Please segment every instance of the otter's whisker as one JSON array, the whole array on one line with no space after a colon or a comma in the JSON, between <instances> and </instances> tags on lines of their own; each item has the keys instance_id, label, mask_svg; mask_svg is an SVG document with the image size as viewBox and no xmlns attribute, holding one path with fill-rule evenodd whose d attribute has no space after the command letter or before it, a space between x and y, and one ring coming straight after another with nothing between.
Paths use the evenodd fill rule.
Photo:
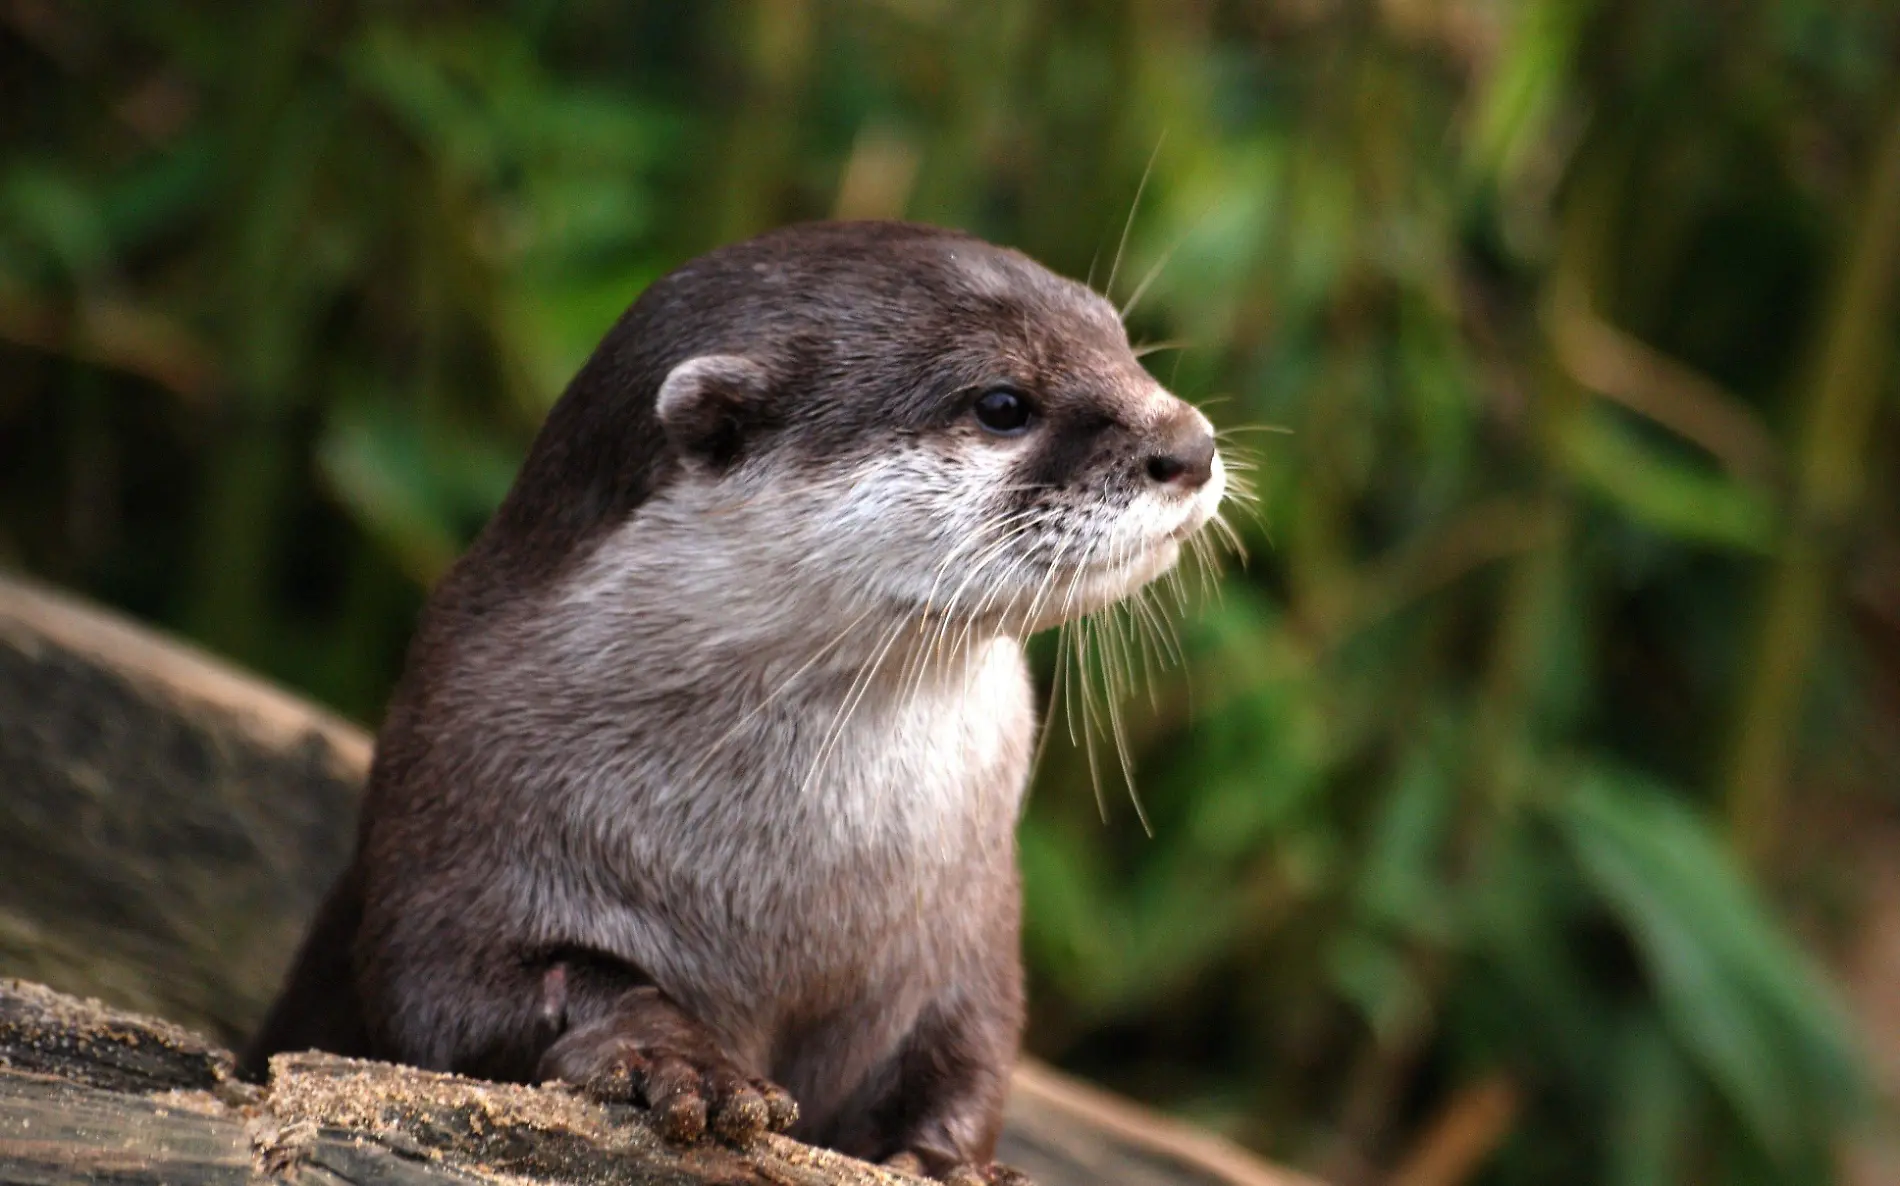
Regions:
<instances>
[{"instance_id":1,"label":"otter's whisker","mask_svg":"<svg viewBox=\"0 0 1900 1186\"><path fill-rule=\"evenodd\" d=\"M978 604L970 616L958 641L958 647L962 646L978 621L987 617L991 605L1011 588L1015 574L1026 562L1026 557L1019 555L1011 558L1009 564L998 578L989 582L989 591ZM1012 540L1026 534L1034 525L1026 526L1012 536Z\"/></svg>"},{"instance_id":2,"label":"otter's whisker","mask_svg":"<svg viewBox=\"0 0 1900 1186\"><path fill-rule=\"evenodd\" d=\"M1159 711L1159 683L1156 644L1146 620L1140 616L1140 600L1139 591L1126 599L1121 612L1124 618L1123 630L1131 657L1131 677L1138 664L1140 683L1144 688L1151 711Z\"/></svg>"},{"instance_id":3,"label":"otter's whisker","mask_svg":"<svg viewBox=\"0 0 1900 1186\"><path fill-rule=\"evenodd\" d=\"M1242 433L1265 433L1281 435L1293 435L1296 430L1289 426L1266 424L1250 425L1230 426L1216 429L1215 434L1216 438L1224 441L1231 435ZM1203 405L1212 402L1216 399L1229 397L1213 397L1212 399L1202 401Z\"/></svg>"},{"instance_id":4,"label":"otter's whisker","mask_svg":"<svg viewBox=\"0 0 1900 1186\"><path fill-rule=\"evenodd\" d=\"M1133 348L1133 354L1138 359L1147 357L1153 354L1173 350L1183 350L1192 348L1192 343L1182 339L1169 339L1146 344Z\"/></svg>"},{"instance_id":5,"label":"otter's whisker","mask_svg":"<svg viewBox=\"0 0 1900 1186\"><path fill-rule=\"evenodd\" d=\"M1238 533L1218 510L1209 520L1209 525L1221 540L1244 565L1248 562L1249 556L1243 541Z\"/></svg>"},{"instance_id":6,"label":"otter's whisker","mask_svg":"<svg viewBox=\"0 0 1900 1186\"><path fill-rule=\"evenodd\" d=\"M989 582L990 592L966 618L963 629L955 643L954 650L964 655L966 663L966 682L969 674L968 662L975 649L968 644L977 624L986 617L995 598L1012 586L1017 572L1026 562L1025 558L1019 555L1011 557L1002 572ZM1025 527L1015 534L1022 535L1029 530Z\"/></svg>"},{"instance_id":7,"label":"otter's whisker","mask_svg":"<svg viewBox=\"0 0 1900 1186\"><path fill-rule=\"evenodd\" d=\"M1012 544L1033 529L1035 523L1029 522L1014 527L980 557L952 596L933 645L933 651L940 652L945 643L949 642L949 631L956 619L950 615L961 600L963 591L983 575L989 565L1005 555ZM963 650L976 624L986 612L991 599L1005 587L1003 579L988 582L991 592L972 610L962 614L962 629L951 649L953 653ZM1011 558L1005 573L1016 568L1017 558Z\"/></svg>"},{"instance_id":8,"label":"otter's whisker","mask_svg":"<svg viewBox=\"0 0 1900 1186\"><path fill-rule=\"evenodd\" d=\"M1017 522L1000 540L995 541L976 562L942 612L937 614L935 627L927 641L913 648L897 680L901 698L907 700L918 693L933 664L941 660L950 629L956 622L955 604L964 588L977 578L994 558L1002 554L1012 542L1030 529L1034 524ZM931 613L937 587L959 550L959 545L939 566L917 626L919 634L931 629ZM1004 526L1030 517L1027 511L991 524L986 524L973 534L974 539L983 540Z\"/></svg>"},{"instance_id":9,"label":"otter's whisker","mask_svg":"<svg viewBox=\"0 0 1900 1186\"><path fill-rule=\"evenodd\" d=\"M1114 743L1132 804L1146 834L1152 839L1153 831L1144 805L1140 799L1121 701L1128 696L1137 676L1136 659L1129 641L1128 632L1132 613L1120 603L1110 603L1103 615L1103 638L1107 659L1120 670L1119 685L1112 685L1114 697L1108 704L1108 714ZM1125 541L1120 562L1124 564L1131 560L1136 545L1134 540ZM1150 677L1149 686L1152 694L1154 682Z\"/></svg>"},{"instance_id":10,"label":"otter's whisker","mask_svg":"<svg viewBox=\"0 0 1900 1186\"><path fill-rule=\"evenodd\" d=\"M1058 662L1065 672L1070 666L1075 654L1075 622L1064 622L1058 630ZM1079 748L1081 741L1077 719L1078 710L1076 689L1071 686L1063 705L1066 728L1071 746ZM1079 682L1079 674L1071 678L1070 683Z\"/></svg>"},{"instance_id":11,"label":"otter's whisker","mask_svg":"<svg viewBox=\"0 0 1900 1186\"><path fill-rule=\"evenodd\" d=\"M1066 554L1072 532L1064 530L1054 556L1044 564L1044 572L1020 619L1016 633L1020 637L1026 637L1031 633L1047 594L1053 589L1055 578L1060 571L1060 561Z\"/></svg>"},{"instance_id":12,"label":"otter's whisker","mask_svg":"<svg viewBox=\"0 0 1900 1186\"><path fill-rule=\"evenodd\" d=\"M1014 539L1030 528L1031 524L1024 524L1014 528L1001 539L996 541L980 556L976 559L968 573L946 601L946 608L953 609L960 603L964 591L969 588L989 561L1006 549Z\"/></svg>"},{"instance_id":13,"label":"otter's whisker","mask_svg":"<svg viewBox=\"0 0 1900 1186\"><path fill-rule=\"evenodd\" d=\"M1230 477L1227 490L1221 504L1223 510L1230 507L1247 516L1266 538L1270 547L1274 543L1270 525L1265 516L1260 497L1250 479L1237 475Z\"/></svg>"},{"instance_id":14,"label":"otter's whisker","mask_svg":"<svg viewBox=\"0 0 1900 1186\"><path fill-rule=\"evenodd\" d=\"M937 567L925 597L922 611L924 618L928 618L934 608L938 589L952 566L966 548L981 548L990 542L994 533L1011 529L1015 525L1029 520L1033 512L1025 509L996 522L980 524L976 530L952 547ZM967 578L952 596L945 611L954 606L957 597L970 582ZM983 561L976 561L979 567Z\"/></svg>"},{"instance_id":15,"label":"otter's whisker","mask_svg":"<svg viewBox=\"0 0 1900 1186\"><path fill-rule=\"evenodd\" d=\"M1125 323L1152 285L1156 281L1191 234L1199 228L1197 224L1185 229L1156 261L1138 284L1126 303L1118 311L1119 318Z\"/></svg>"},{"instance_id":16,"label":"otter's whisker","mask_svg":"<svg viewBox=\"0 0 1900 1186\"><path fill-rule=\"evenodd\" d=\"M1066 664L1063 646L1066 640L1067 625L1058 628L1057 654L1052 675L1048 702L1044 707L1031 766L1032 776L1041 770L1043 759L1053 727L1058 704L1062 702Z\"/></svg>"},{"instance_id":17,"label":"otter's whisker","mask_svg":"<svg viewBox=\"0 0 1900 1186\"><path fill-rule=\"evenodd\" d=\"M1083 746L1101 819L1105 823L1109 819L1093 739L1095 734L1094 715L1094 693L1088 673L1088 648L1083 641L1092 625L1092 618L1078 619L1077 668L1082 694Z\"/></svg>"},{"instance_id":18,"label":"otter's whisker","mask_svg":"<svg viewBox=\"0 0 1900 1186\"><path fill-rule=\"evenodd\" d=\"M1165 129L1159 136L1138 184L1118 245L1109 276L1103 288L1103 293L1112 299L1114 284L1125 252L1132 226L1139 209L1140 202L1166 138Z\"/></svg>"},{"instance_id":19,"label":"otter's whisker","mask_svg":"<svg viewBox=\"0 0 1900 1186\"><path fill-rule=\"evenodd\" d=\"M687 784L693 783L714 757L718 755L730 741L793 686L803 675L841 644L878 607L874 606L861 613L833 636L828 642L777 685L775 689L725 731L701 756L697 763L688 771L683 780Z\"/></svg>"},{"instance_id":20,"label":"otter's whisker","mask_svg":"<svg viewBox=\"0 0 1900 1186\"><path fill-rule=\"evenodd\" d=\"M1165 577L1168 587L1174 598L1177 613L1185 615L1188 610L1188 599L1184 576L1178 566L1169 570Z\"/></svg>"},{"instance_id":21,"label":"otter's whisker","mask_svg":"<svg viewBox=\"0 0 1900 1186\"><path fill-rule=\"evenodd\" d=\"M1108 713L1112 738L1121 766L1131 803L1145 834L1152 840L1154 832L1138 790L1131 753L1128 742L1126 724L1122 714L1120 698L1109 700ZM1125 641L1115 636L1113 628L1107 632L1112 641L1112 647L1119 650L1125 647Z\"/></svg>"},{"instance_id":22,"label":"otter's whisker","mask_svg":"<svg viewBox=\"0 0 1900 1186\"><path fill-rule=\"evenodd\" d=\"M890 650L909 623L907 619L900 619L888 633L874 657L854 678L847 691L845 699L835 713L809 771L799 788L801 796L808 794L821 773L826 761L864 694L870 687Z\"/></svg>"},{"instance_id":23,"label":"otter's whisker","mask_svg":"<svg viewBox=\"0 0 1900 1186\"><path fill-rule=\"evenodd\" d=\"M1152 600L1151 587L1144 587L1129 598L1131 612L1143 639L1145 663L1147 648L1152 647L1155 655L1149 677L1151 700L1155 699L1158 669L1179 665L1184 661L1178 639L1171 635L1171 624L1159 615Z\"/></svg>"},{"instance_id":24,"label":"otter's whisker","mask_svg":"<svg viewBox=\"0 0 1900 1186\"><path fill-rule=\"evenodd\" d=\"M1085 722L1090 740L1087 749L1100 810L1107 816L1100 769L1096 761L1093 737L1106 734L1113 748L1138 818L1147 834L1153 835L1136 787L1120 706L1125 690L1119 678L1118 667L1121 661L1112 615L1105 609L1087 615L1081 620L1085 626L1085 661L1099 673L1099 681L1086 688ZM1095 691L1101 692L1100 704L1096 704Z\"/></svg>"},{"instance_id":25,"label":"otter's whisker","mask_svg":"<svg viewBox=\"0 0 1900 1186\"><path fill-rule=\"evenodd\" d=\"M1084 639L1088 626L1087 618L1078 618L1073 622L1075 629L1062 632L1072 641L1076 678L1079 694L1070 704L1078 710L1070 715L1071 742L1079 745L1085 755L1100 816L1106 823L1107 811L1093 739L1094 697L1092 682L1089 677L1088 654ZM1076 570L1065 599L1065 619L1073 610L1075 598L1082 576L1088 572L1104 540L1099 536L1090 541ZM1077 714L1082 722L1078 735L1076 720Z\"/></svg>"},{"instance_id":26,"label":"otter's whisker","mask_svg":"<svg viewBox=\"0 0 1900 1186\"><path fill-rule=\"evenodd\" d=\"M1045 710L1031 769L1040 770L1058 705L1063 699L1067 653L1066 649L1068 625L1065 620L1058 628L1057 653L1051 681L1050 698ZM1024 634L1036 619L1036 615L1046 594L1053 590L1056 577L1077 535L1076 528L1064 530L1054 555L1049 562L1042 582L1025 618ZM1073 726L1071 721L1071 736L1073 741Z\"/></svg>"}]
</instances>

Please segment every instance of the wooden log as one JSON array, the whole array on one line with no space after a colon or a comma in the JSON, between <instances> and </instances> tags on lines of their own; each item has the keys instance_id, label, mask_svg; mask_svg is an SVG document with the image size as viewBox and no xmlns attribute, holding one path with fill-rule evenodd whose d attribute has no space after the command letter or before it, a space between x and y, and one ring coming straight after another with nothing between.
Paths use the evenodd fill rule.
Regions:
<instances>
[{"instance_id":1,"label":"wooden log","mask_svg":"<svg viewBox=\"0 0 1900 1186\"><path fill-rule=\"evenodd\" d=\"M348 858L355 800L371 747L363 732L130 624L21 583L0 583L0 839L0 971L163 1016L234 1043L261 1019L318 898Z\"/></svg>"},{"instance_id":2,"label":"wooden log","mask_svg":"<svg viewBox=\"0 0 1900 1186\"><path fill-rule=\"evenodd\" d=\"M40 587L0 577L0 879L0 972L189 1026L187 1030L21 985L0 987L0 1182L129 1181L470 1182L506 1175L552 1181L852 1183L906 1180L777 1137L755 1151L659 1148L635 1109L601 1109L560 1091L495 1085L313 1055L280 1059L262 1096L233 1081L223 1044L239 1041L262 1016L320 895L347 858L371 741L363 731L181 645ZM1260 1163L1238 1147L1030 1063L1015 1076L1001 1156L1049 1186L1296 1186L1307 1179Z\"/></svg>"},{"instance_id":3,"label":"wooden log","mask_svg":"<svg viewBox=\"0 0 1900 1186\"><path fill-rule=\"evenodd\" d=\"M15 981L0 981L0 1182L31 1183L110 1179L124 1183L292 1181L413 1184L508 1180L780 1186L893 1186L913 1180L783 1138L769 1137L743 1149L711 1141L685 1148L662 1141L639 1109L597 1104L564 1089L494 1084L378 1063L315 1054L285 1055L273 1060L270 1084L260 1089L233 1079L231 1055L176 1027Z\"/></svg>"}]
</instances>

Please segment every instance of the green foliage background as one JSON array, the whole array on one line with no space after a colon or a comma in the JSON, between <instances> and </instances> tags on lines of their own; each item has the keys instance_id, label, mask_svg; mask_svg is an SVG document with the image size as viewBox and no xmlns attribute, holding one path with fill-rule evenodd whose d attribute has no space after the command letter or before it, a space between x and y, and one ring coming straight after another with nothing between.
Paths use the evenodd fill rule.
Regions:
<instances>
[{"instance_id":1,"label":"green foliage background","mask_svg":"<svg viewBox=\"0 0 1900 1186\"><path fill-rule=\"evenodd\" d=\"M1057 737L1024 829L1036 1051L1342 1182L1644 1183L1833 1181L1847 1135L1884 1123L1857 1036L1813 955L1850 930L1856 905L1840 820L1892 819L1900 786L1900 317L1900 10L1884 0L1434 0L559 3L13 1L0 20L0 559L122 605L373 722L425 588L498 500L538 420L613 316L655 275L708 247L796 217L895 214L967 227L1141 301L1129 322L1160 377L1226 425L1290 428L1244 437L1263 494L1249 561L1180 623L1185 653L1127 713L1152 840L1111 778L1104 825L1081 754Z\"/></svg>"}]
</instances>

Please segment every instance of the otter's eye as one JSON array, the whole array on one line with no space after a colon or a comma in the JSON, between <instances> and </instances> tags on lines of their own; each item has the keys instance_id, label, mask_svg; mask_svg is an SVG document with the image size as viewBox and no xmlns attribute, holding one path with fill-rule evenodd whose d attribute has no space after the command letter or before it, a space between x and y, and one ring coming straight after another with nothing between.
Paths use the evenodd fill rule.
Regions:
<instances>
[{"instance_id":1,"label":"otter's eye","mask_svg":"<svg viewBox=\"0 0 1900 1186\"><path fill-rule=\"evenodd\" d=\"M1013 436L1025 432L1031 419L1031 409L1028 401L1020 392L1007 388L994 388L979 396L973 406L973 412L980 425L987 430L998 435Z\"/></svg>"}]
</instances>

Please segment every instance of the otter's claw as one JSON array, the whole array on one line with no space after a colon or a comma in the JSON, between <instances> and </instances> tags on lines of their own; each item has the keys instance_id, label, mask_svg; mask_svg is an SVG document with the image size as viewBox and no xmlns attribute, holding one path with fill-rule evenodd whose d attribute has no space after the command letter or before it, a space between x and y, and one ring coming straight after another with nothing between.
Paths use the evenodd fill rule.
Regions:
<instances>
[{"instance_id":1,"label":"otter's claw","mask_svg":"<svg viewBox=\"0 0 1900 1186\"><path fill-rule=\"evenodd\" d=\"M696 1143L710 1131L716 1138L736 1144L749 1144L768 1132L784 1132L797 1120L797 1107L791 1096L776 1084L746 1077L724 1059L712 1064L665 1050L624 1050L604 1071L580 1082L583 1092L603 1101L644 1103L664 1139L678 1143Z\"/></svg>"},{"instance_id":2,"label":"otter's claw","mask_svg":"<svg viewBox=\"0 0 1900 1186\"><path fill-rule=\"evenodd\" d=\"M797 1121L798 1109L790 1094L776 1084L744 1073L720 1048L710 1033L650 989L627 994L618 1015L566 1032L541 1056L539 1078L564 1080L598 1101L645 1104L659 1133L669 1141L692 1144L708 1134L736 1144L751 1143L767 1132L784 1132Z\"/></svg>"}]
</instances>

